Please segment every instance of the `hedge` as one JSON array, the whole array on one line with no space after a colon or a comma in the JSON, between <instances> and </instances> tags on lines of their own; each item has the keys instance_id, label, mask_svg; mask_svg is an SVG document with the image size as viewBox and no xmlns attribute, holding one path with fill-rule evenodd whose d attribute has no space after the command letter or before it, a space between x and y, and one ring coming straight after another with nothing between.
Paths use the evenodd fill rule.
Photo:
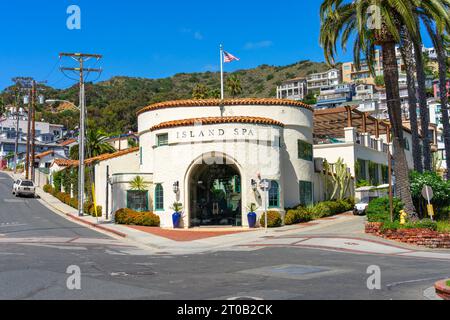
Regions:
<instances>
[{"instance_id":1,"label":"hedge","mask_svg":"<svg viewBox=\"0 0 450 320\"><path fill-rule=\"evenodd\" d=\"M391 222L384 222L382 227L382 231L390 230L409 229L428 229L433 231L437 231L438 229L438 223L429 219L425 219L420 221L414 222L407 222L406 224L402 225L401 225L399 221Z\"/></svg>"},{"instance_id":2,"label":"hedge","mask_svg":"<svg viewBox=\"0 0 450 320\"><path fill-rule=\"evenodd\" d=\"M46 193L52 193L53 191L53 187L50 185L48 184L43 186L43 191Z\"/></svg>"},{"instance_id":3,"label":"hedge","mask_svg":"<svg viewBox=\"0 0 450 320\"><path fill-rule=\"evenodd\" d=\"M289 210L288 211L285 218L285 225L291 225L306 222L313 220L331 216L338 214L344 213L350 211L354 208L354 199L344 199L346 200L329 201L321 202L311 207L306 208L302 206L298 206L297 208Z\"/></svg>"},{"instance_id":4,"label":"hedge","mask_svg":"<svg viewBox=\"0 0 450 320\"><path fill-rule=\"evenodd\" d=\"M44 192L51 194L57 198L59 200L75 209L78 209L78 200L77 198L73 198L68 194L63 192L59 192L50 185L45 185L43 188ZM90 214L95 217L94 205L90 202L86 202L84 207L84 211L85 213ZM97 206L97 217L101 217L102 215L102 208L101 206Z\"/></svg>"},{"instance_id":5,"label":"hedge","mask_svg":"<svg viewBox=\"0 0 450 320\"><path fill-rule=\"evenodd\" d=\"M267 214L268 220L268 227L271 228L281 227L282 223L282 219L280 213L277 211L268 211L268 216ZM266 218L265 212L261 217L260 221L260 225L263 227L265 227L265 216Z\"/></svg>"},{"instance_id":6,"label":"hedge","mask_svg":"<svg viewBox=\"0 0 450 320\"><path fill-rule=\"evenodd\" d=\"M374 200L369 203L367 210L367 217L369 222L391 223L389 197L384 197L380 198ZM400 199L394 198L393 202L394 206L394 221L398 221L400 216L400 212L404 206Z\"/></svg>"},{"instance_id":7,"label":"hedge","mask_svg":"<svg viewBox=\"0 0 450 320\"><path fill-rule=\"evenodd\" d=\"M304 208L300 208L296 209L290 210L286 213L285 219L285 223L286 225L290 225L307 222L313 220L313 216L311 212L308 212L308 210Z\"/></svg>"},{"instance_id":8,"label":"hedge","mask_svg":"<svg viewBox=\"0 0 450 320\"><path fill-rule=\"evenodd\" d=\"M115 216L115 222L118 224L143 226L158 227L160 226L160 220L159 216L151 212L137 212L131 209L123 208L116 211Z\"/></svg>"}]
</instances>

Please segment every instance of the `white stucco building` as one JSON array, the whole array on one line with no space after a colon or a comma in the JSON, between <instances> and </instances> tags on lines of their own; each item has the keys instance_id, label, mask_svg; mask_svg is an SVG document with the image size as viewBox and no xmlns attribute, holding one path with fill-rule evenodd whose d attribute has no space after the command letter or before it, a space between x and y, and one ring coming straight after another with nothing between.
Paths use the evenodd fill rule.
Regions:
<instances>
[{"instance_id":1,"label":"white stucco building","mask_svg":"<svg viewBox=\"0 0 450 320\"><path fill-rule=\"evenodd\" d=\"M153 211L161 217L161 227L172 228L173 202L179 202L184 206L183 228L202 226L247 226L248 207L254 202L259 208L257 212L260 216L264 210L264 197L261 193L258 184L261 179L271 180L268 202L269 208L284 214L284 208L303 204L311 204L314 200L313 111L309 106L299 102L275 99L238 99L234 100L187 100L167 102L151 105L138 112L138 122L140 147L101 159L95 167L97 202L110 212L126 207L133 209ZM130 183L137 176L142 177L148 184L148 191L132 190ZM107 187L106 181L112 182L107 197L105 191ZM109 180L105 173L109 170Z\"/></svg>"}]
</instances>

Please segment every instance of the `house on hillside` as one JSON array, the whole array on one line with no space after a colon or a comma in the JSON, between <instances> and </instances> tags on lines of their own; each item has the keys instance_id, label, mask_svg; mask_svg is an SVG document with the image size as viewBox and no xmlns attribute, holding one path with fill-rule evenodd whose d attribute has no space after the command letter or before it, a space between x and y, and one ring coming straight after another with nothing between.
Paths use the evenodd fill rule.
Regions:
<instances>
[{"instance_id":1,"label":"house on hillside","mask_svg":"<svg viewBox=\"0 0 450 320\"><path fill-rule=\"evenodd\" d=\"M137 134L133 133L129 133L118 136L111 137L105 141L108 143L117 150L120 151L135 147L139 144L139 138Z\"/></svg>"}]
</instances>

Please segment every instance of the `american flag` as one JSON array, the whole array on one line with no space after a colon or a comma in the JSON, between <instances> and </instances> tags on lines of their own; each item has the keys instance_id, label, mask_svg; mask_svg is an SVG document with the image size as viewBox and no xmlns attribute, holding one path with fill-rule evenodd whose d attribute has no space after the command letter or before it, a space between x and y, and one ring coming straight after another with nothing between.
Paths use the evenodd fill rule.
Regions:
<instances>
[{"instance_id":1,"label":"american flag","mask_svg":"<svg viewBox=\"0 0 450 320\"><path fill-rule=\"evenodd\" d=\"M236 61L240 61L240 59L225 51L223 51L224 57L224 61L225 63L229 63L235 60Z\"/></svg>"}]
</instances>

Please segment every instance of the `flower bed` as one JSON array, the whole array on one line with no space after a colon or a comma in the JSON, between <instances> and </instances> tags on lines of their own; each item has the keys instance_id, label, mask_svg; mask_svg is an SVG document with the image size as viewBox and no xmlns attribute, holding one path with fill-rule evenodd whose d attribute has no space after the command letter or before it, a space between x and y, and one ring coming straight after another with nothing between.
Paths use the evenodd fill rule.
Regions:
<instances>
[{"instance_id":1,"label":"flower bed","mask_svg":"<svg viewBox=\"0 0 450 320\"><path fill-rule=\"evenodd\" d=\"M424 246L430 248L437 248L450 249L450 233L442 233L429 229L420 228L402 229L389 229L383 230L383 223L375 222L370 222L366 224L366 233L371 234L387 239L418 246Z\"/></svg>"}]
</instances>

